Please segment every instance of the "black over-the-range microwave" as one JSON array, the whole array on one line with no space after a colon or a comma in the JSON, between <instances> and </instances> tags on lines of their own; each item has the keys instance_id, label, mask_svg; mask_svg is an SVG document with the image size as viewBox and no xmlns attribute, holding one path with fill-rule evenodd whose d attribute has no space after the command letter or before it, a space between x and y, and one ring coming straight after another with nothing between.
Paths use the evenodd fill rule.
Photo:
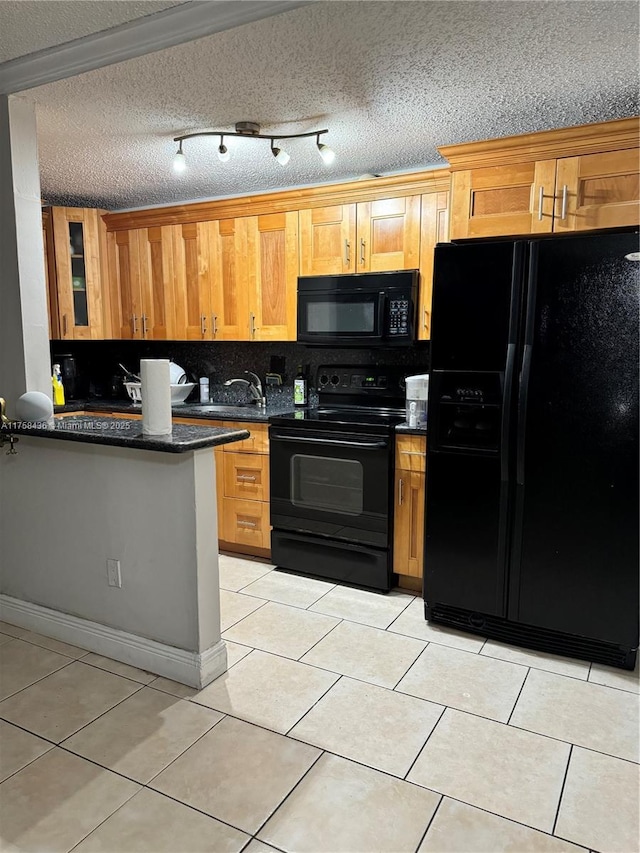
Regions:
<instances>
[{"instance_id":1,"label":"black over-the-range microwave","mask_svg":"<svg viewBox=\"0 0 640 853\"><path fill-rule=\"evenodd\" d=\"M396 345L409 345L415 341L418 286L418 270L305 277L298 277L297 328L297 342L311 345L340 347L349 346L370 347Z\"/></svg>"}]
</instances>

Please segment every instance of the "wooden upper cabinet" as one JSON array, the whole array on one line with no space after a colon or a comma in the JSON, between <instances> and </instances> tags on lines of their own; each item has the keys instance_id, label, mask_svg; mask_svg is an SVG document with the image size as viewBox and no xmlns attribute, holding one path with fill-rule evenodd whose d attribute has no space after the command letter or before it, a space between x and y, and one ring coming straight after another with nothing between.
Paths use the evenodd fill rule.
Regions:
<instances>
[{"instance_id":1,"label":"wooden upper cabinet","mask_svg":"<svg viewBox=\"0 0 640 853\"><path fill-rule=\"evenodd\" d=\"M358 203L356 215L357 251L356 267L358 272L371 271L388 271L418 268L420 243L420 195L409 196Z\"/></svg>"},{"instance_id":2,"label":"wooden upper cabinet","mask_svg":"<svg viewBox=\"0 0 640 853\"><path fill-rule=\"evenodd\" d=\"M49 300L50 308L57 310L57 318L51 322L51 331L56 333L61 339L98 339L104 337L105 331L102 291L102 253L104 248L105 234L100 212L93 209L62 207L52 207L46 222L47 233L46 242L48 254L48 282L50 289L55 289L55 297Z\"/></svg>"},{"instance_id":3,"label":"wooden upper cabinet","mask_svg":"<svg viewBox=\"0 0 640 853\"><path fill-rule=\"evenodd\" d=\"M550 232L552 228L556 161L552 160L466 170L452 173L451 239Z\"/></svg>"},{"instance_id":4,"label":"wooden upper cabinet","mask_svg":"<svg viewBox=\"0 0 640 853\"><path fill-rule=\"evenodd\" d=\"M174 321L172 276L173 272L173 257L170 227L165 226L138 230L132 233L132 239L137 239L138 243L137 249L139 264L140 296L140 331L142 339L170 339L175 337L173 325Z\"/></svg>"},{"instance_id":5,"label":"wooden upper cabinet","mask_svg":"<svg viewBox=\"0 0 640 853\"><path fill-rule=\"evenodd\" d=\"M356 204L339 204L328 207L319 207L299 211L300 229L300 274L304 276L317 275L330 275L356 272Z\"/></svg>"},{"instance_id":6,"label":"wooden upper cabinet","mask_svg":"<svg viewBox=\"0 0 640 853\"><path fill-rule=\"evenodd\" d=\"M216 340L247 340L249 335L249 319L247 286L248 276L247 242L248 236L247 223L249 218L244 218L202 222L203 242L203 251L208 253L206 262L208 271L207 275L211 302L211 339Z\"/></svg>"},{"instance_id":7,"label":"wooden upper cabinet","mask_svg":"<svg viewBox=\"0 0 640 853\"><path fill-rule=\"evenodd\" d=\"M297 282L299 263L298 238L298 215L296 211L248 218L247 228L248 287L249 305L249 339L283 341L296 339Z\"/></svg>"},{"instance_id":8,"label":"wooden upper cabinet","mask_svg":"<svg viewBox=\"0 0 640 853\"><path fill-rule=\"evenodd\" d=\"M452 170L451 239L475 237L562 232L639 224L639 163L640 127L637 117L607 122L445 147L438 149L449 160Z\"/></svg>"},{"instance_id":9,"label":"wooden upper cabinet","mask_svg":"<svg viewBox=\"0 0 640 853\"><path fill-rule=\"evenodd\" d=\"M434 254L435 246L439 243L448 241L449 221L449 191L443 191L427 193L422 196L421 203L420 270L420 290L418 310L417 328L418 340L428 340L431 336L431 311L433 286Z\"/></svg>"},{"instance_id":10,"label":"wooden upper cabinet","mask_svg":"<svg viewBox=\"0 0 640 853\"><path fill-rule=\"evenodd\" d=\"M109 276L111 297L118 305L117 321L114 319L114 327L118 328L120 339L169 339L175 337L173 323L172 252L170 228L165 226L118 232L109 235Z\"/></svg>"},{"instance_id":11,"label":"wooden upper cabinet","mask_svg":"<svg viewBox=\"0 0 640 853\"><path fill-rule=\"evenodd\" d=\"M173 272L172 302L173 326L171 337L184 340L211 340L213 336L212 286L211 279L208 223L188 223L171 227Z\"/></svg>"},{"instance_id":12,"label":"wooden upper cabinet","mask_svg":"<svg viewBox=\"0 0 640 853\"><path fill-rule=\"evenodd\" d=\"M354 204L345 204L300 211L300 275L323 275L375 271L388 271L417 268L419 263L420 227L420 195L388 198Z\"/></svg>"},{"instance_id":13,"label":"wooden upper cabinet","mask_svg":"<svg viewBox=\"0 0 640 853\"><path fill-rule=\"evenodd\" d=\"M635 225L639 222L640 187L639 172L639 149L630 149L560 159L557 164L556 201L554 220L554 231L573 231Z\"/></svg>"},{"instance_id":14,"label":"wooden upper cabinet","mask_svg":"<svg viewBox=\"0 0 640 853\"><path fill-rule=\"evenodd\" d=\"M139 245L137 229L130 231L122 231L109 234L109 280L112 299L118 306L116 314L116 328L120 333L116 336L122 339L142 339L142 299Z\"/></svg>"}]
</instances>

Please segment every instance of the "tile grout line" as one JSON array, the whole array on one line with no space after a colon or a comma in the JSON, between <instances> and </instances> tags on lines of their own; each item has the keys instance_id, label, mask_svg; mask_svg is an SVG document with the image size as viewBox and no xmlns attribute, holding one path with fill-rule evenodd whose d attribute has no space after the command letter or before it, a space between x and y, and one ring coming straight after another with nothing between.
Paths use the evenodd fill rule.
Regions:
<instances>
[{"instance_id":1,"label":"tile grout line","mask_svg":"<svg viewBox=\"0 0 640 853\"><path fill-rule=\"evenodd\" d=\"M390 688L393 692L404 695L410 695L396 689L402 680L407 676L409 672L415 665L419 659L430 645L427 641L421 641L426 642L425 646L415 657L401 676L395 683L392 688ZM423 700L426 701L436 701L434 700ZM417 698L423 698L421 697L414 697ZM435 703L438 704L443 704L441 703Z\"/></svg>"},{"instance_id":2,"label":"tile grout line","mask_svg":"<svg viewBox=\"0 0 640 853\"><path fill-rule=\"evenodd\" d=\"M90 832L85 835L66 852L68 853L73 853L72 852L101 826L126 805L136 796L141 792L142 787L139 788L110 814L97 824ZM139 785L141 783L135 783Z\"/></svg>"},{"instance_id":3,"label":"tile grout line","mask_svg":"<svg viewBox=\"0 0 640 853\"><path fill-rule=\"evenodd\" d=\"M310 652L320 643L324 640L335 630L341 625L342 625L345 620L339 619L339 621L334 625L308 649L304 652L299 657L295 659L298 662L303 663L302 658ZM333 618L337 618L339 617L330 617Z\"/></svg>"},{"instance_id":4,"label":"tile grout line","mask_svg":"<svg viewBox=\"0 0 640 853\"><path fill-rule=\"evenodd\" d=\"M422 835L416 848L415 853L417 853L424 842L427 834L432 824L441 805L445 798L441 793L440 798L428 823Z\"/></svg>"},{"instance_id":5,"label":"tile grout line","mask_svg":"<svg viewBox=\"0 0 640 853\"><path fill-rule=\"evenodd\" d=\"M29 684L4 697L0 701L0 718L3 719L1 706L6 701L13 698L22 692L34 686L50 676L61 671L77 661L74 659L70 659L69 661L58 668L35 680ZM10 722L12 721L6 720Z\"/></svg>"},{"instance_id":6,"label":"tile grout line","mask_svg":"<svg viewBox=\"0 0 640 853\"><path fill-rule=\"evenodd\" d=\"M555 836L556 827L561 807L562 800L567 779L573 751L573 745L571 745L561 787L555 816L551 833L552 836Z\"/></svg>"},{"instance_id":7,"label":"tile grout line","mask_svg":"<svg viewBox=\"0 0 640 853\"><path fill-rule=\"evenodd\" d=\"M339 676L307 710L284 734L285 737L289 737L291 732L319 703L342 679L344 676L340 674ZM291 738L298 741L298 738ZM318 748L325 749L321 747L315 747ZM300 741L306 743L306 741ZM312 744L310 745L314 746L316 745Z\"/></svg>"},{"instance_id":8,"label":"tile grout line","mask_svg":"<svg viewBox=\"0 0 640 853\"><path fill-rule=\"evenodd\" d=\"M509 725L514 712L524 688L528 678L531 671L531 667L528 667L524 678L519 691L513 705L510 713L506 722L506 725Z\"/></svg>"},{"instance_id":9,"label":"tile grout line","mask_svg":"<svg viewBox=\"0 0 640 853\"><path fill-rule=\"evenodd\" d=\"M402 779L412 784L420 784L411 782L407 778L424 749L426 745L441 721L448 706L444 706L443 709L435 723L416 755ZM423 788L427 786L419 786Z\"/></svg>"},{"instance_id":10,"label":"tile grout line","mask_svg":"<svg viewBox=\"0 0 640 853\"><path fill-rule=\"evenodd\" d=\"M325 754L324 750L320 749L319 754L305 772L291 789L269 814L267 818L259 826L251 836L259 841L262 841L257 838L259 832L263 829L268 822L284 804L287 800L317 764ZM267 844L270 842L261 842Z\"/></svg>"}]
</instances>

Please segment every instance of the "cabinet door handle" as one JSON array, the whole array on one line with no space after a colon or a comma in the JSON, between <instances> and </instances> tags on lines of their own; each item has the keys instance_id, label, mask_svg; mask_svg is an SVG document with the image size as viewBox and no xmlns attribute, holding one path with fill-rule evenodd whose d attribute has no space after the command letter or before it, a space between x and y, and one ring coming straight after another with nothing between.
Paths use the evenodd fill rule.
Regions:
<instances>
[{"instance_id":1,"label":"cabinet door handle","mask_svg":"<svg viewBox=\"0 0 640 853\"><path fill-rule=\"evenodd\" d=\"M543 207L544 191L544 187L540 185L539 192L538 215L538 219L540 222L543 218Z\"/></svg>"},{"instance_id":2,"label":"cabinet door handle","mask_svg":"<svg viewBox=\"0 0 640 853\"><path fill-rule=\"evenodd\" d=\"M414 456L423 456L424 454L420 451L412 451L400 450L400 453L405 455Z\"/></svg>"},{"instance_id":3,"label":"cabinet door handle","mask_svg":"<svg viewBox=\"0 0 640 853\"><path fill-rule=\"evenodd\" d=\"M237 475L236 479L239 481L248 481L253 482L257 481L255 476L247 475Z\"/></svg>"},{"instance_id":4,"label":"cabinet door handle","mask_svg":"<svg viewBox=\"0 0 640 853\"><path fill-rule=\"evenodd\" d=\"M252 313L250 313L250 335L252 339L255 338L255 333L256 329L255 324L255 315Z\"/></svg>"},{"instance_id":5,"label":"cabinet door handle","mask_svg":"<svg viewBox=\"0 0 640 853\"><path fill-rule=\"evenodd\" d=\"M68 329L68 324L67 315L63 314L62 320L63 330L62 335L63 333L63 337L66 337Z\"/></svg>"},{"instance_id":6,"label":"cabinet door handle","mask_svg":"<svg viewBox=\"0 0 640 853\"><path fill-rule=\"evenodd\" d=\"M401 506L403 505L403 488L404 484L402 478L399 478L398 483L398 505Z\"/></svg>"},{"instance_id":7,"label":"cabinet door handle","mask_svg":"<svg viewBox=\"0 0 640 853\"><path fill-rule=\"evenodd\" d=\"M133 333L134 337L136 335L138 331L137 324L137 319L138 319L136 314L132 314L132 325Z\"/></svg>"},{"instance_id":8,"label":"cabinet door handle","mask_svg":"<svg viewBox=\"0 0 640 853\"><path fill-rule=\"evenodd\" d=\"M363 266L365 263L365 249L366 245L365 240L361 237L360 244L360 262Z\"/></svg>"},{"instance_id":9,"label":"cabinet door handle","mask_svg":"<svg viewBox=\"0 0 640 853\"><path fill-rule=\"evenodd\" d=\"M562 192L561 212L560 221L565 220L567 212L568 185L564 184Z\"/></svg>"},{"instance_id":10,"label":"cabinet door handle","mask_svg":"<svg viewBox=\"0 0 640 853\"><path fill-rule=\"evenodd\" d=\"M148 319L146 314L143 314L141 320L142 318L142 330L143 338L146 338L147 334L147 321Z\"/></svg>"},{"instance_id":11,"label":"cabinet door handle","mask_svg":"<svg viewBox=\"0 0 640 853\"><path fill-rule=\"evenodd\" d=\"M428 315L428 311L426 307L423 310L423 326L426 330L428 327L428 319L427 321Z\"/></svg>"},{"instance_id":12,"label":"cabinet door handle","mask_svg":"<svg viewBox=\"0 0 640 853\"><path fill-rule=\"evenodd\" d=\"M212 336L215 337L217 333L217 316L214 314L211 319L212 319Z\"/></svg>"},{"instance_id":13,"label":"cabinet door handle","mask_svg":"<svg viewBox=\"0 0 640 853\"><path fill-rule=\"evenodd\" d=\"M204 315L201 315L201 332L202 336L205 336L207 331L206 326L206 315L202 314Z\"/></svg>"},{"instance_id":14,"label":"cabinet door handle","mask_svg":"<svg viewBox=\"0 0 640 853\"><path fill-rule=\"evenodd\" d=\"M344 262L345 266L349 266L350 262L350 251L351 245L349 240L345 238L344 245Z\"/></svg>"},{"instance_id":15,"label":"cabinet door handle","mask_svg":"<svg viewBox=\"0 0 640 853\"><path fill-rule=\"evenodd\" d=\"M256 528L256 523L254 522L239 520L237 520L237 526L242 527Z\"/></svg>"}]
</instances>

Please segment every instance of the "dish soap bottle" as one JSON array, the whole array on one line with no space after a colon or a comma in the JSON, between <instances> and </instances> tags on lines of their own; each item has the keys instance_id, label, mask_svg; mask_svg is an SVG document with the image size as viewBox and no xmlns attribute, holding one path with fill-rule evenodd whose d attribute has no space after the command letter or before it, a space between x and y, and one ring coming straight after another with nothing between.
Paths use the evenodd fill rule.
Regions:
<instances>
[{"instance_id":1,"label":"dish soap bottle","mask_svg":"<svg viewBox=\"0 0 640 853\"><path fill-rule=\"evenodd\" d=\"M60 365L56 363L53 366L52 385L53 389L53 401L54 405L59 406L65 405L64 387L62 381Z\"/></svg>"},{"instance_id":2,"label":"dish soap bottle","mask_svg":"<svg viewBox=\"0 0 640 853\"><path fill-rule=\"evenodd\" d=\"M302 365L298 365L298 371L294 381L294 405L307 405L307 380L303 371Z\"/></svg>"}]
</instances>

